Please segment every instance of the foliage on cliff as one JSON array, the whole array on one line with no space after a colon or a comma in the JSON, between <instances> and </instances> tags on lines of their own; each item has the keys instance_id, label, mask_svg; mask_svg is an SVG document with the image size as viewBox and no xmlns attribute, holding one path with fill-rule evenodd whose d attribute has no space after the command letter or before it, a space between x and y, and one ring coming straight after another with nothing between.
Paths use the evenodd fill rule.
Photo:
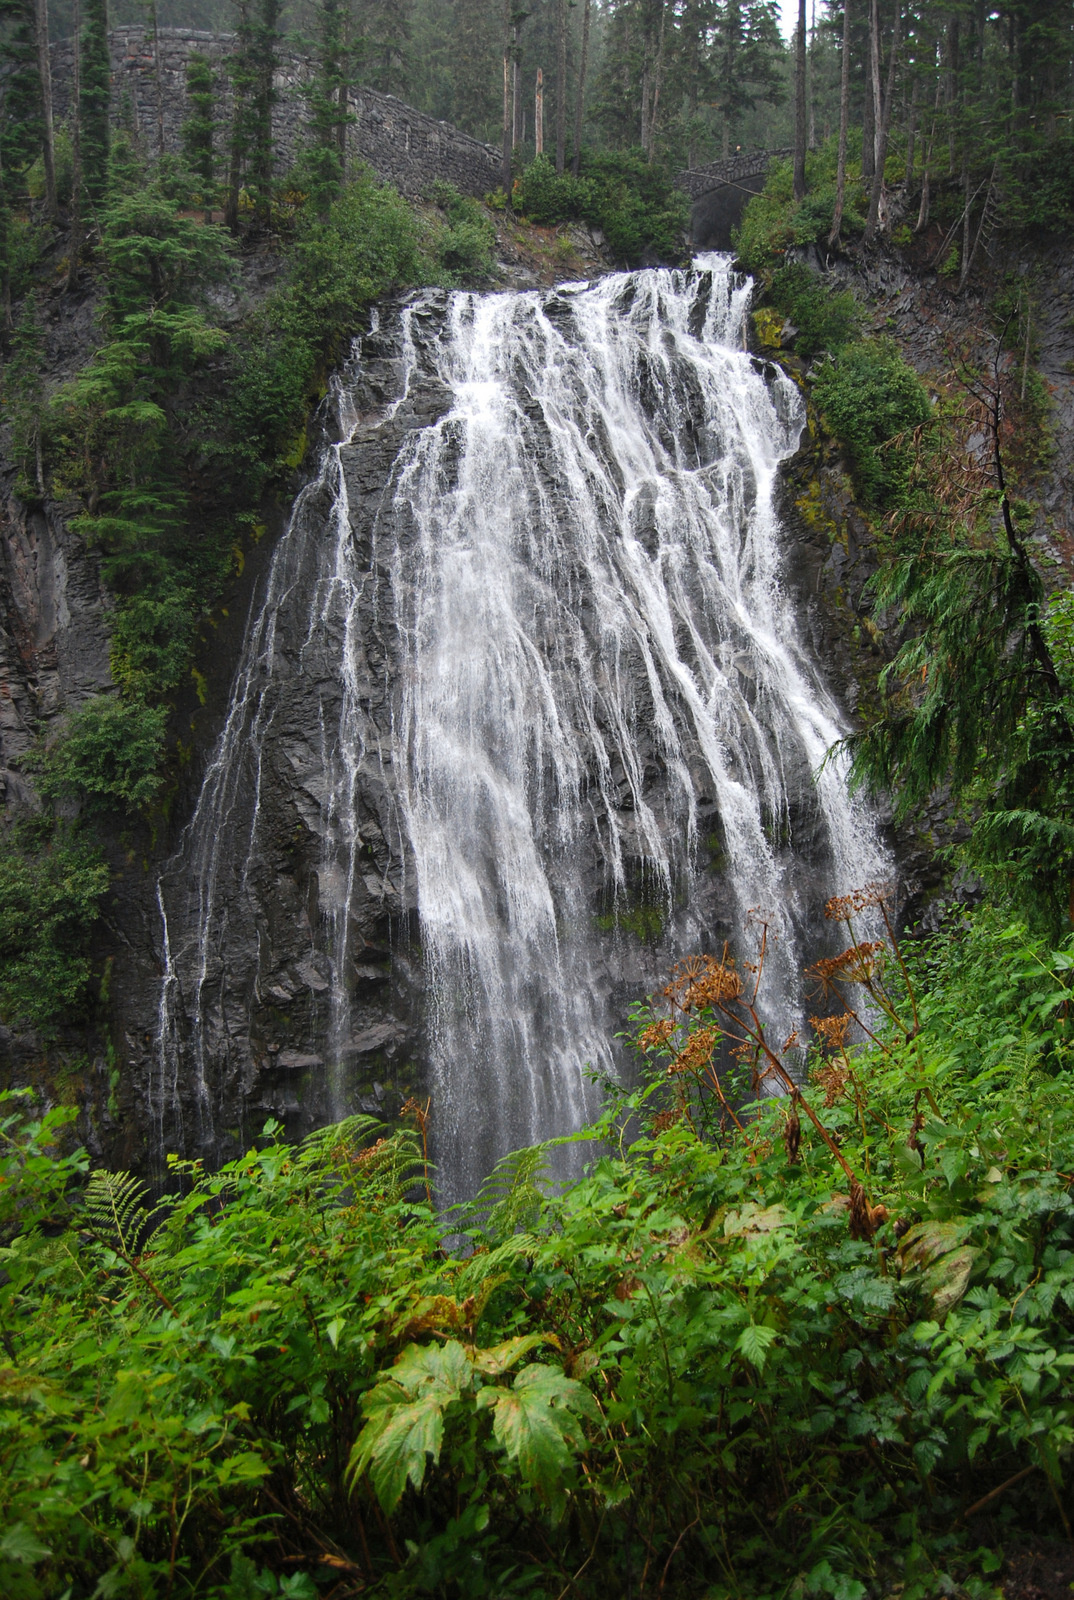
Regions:
<instances>
[{"instance_id":1,"label":"foliage on cliff","mask_svg":"<svg viewBox=\"0 0 1074 1600\"><path fill-rule=\"evenodd\" d=\"M690 210L685 194L674 186L667 171L632 154L587 153L580 162L580 175L557 174L551 160L542 154L526 167L515 182L511 199L517 210L535 222L549 224L579 219L602 231L611 254L618 264L630 266L647 256L659 260L680 260Z\"/></svg>"},{"instance_id":2,"label":"foliage on cliff","mask_svg":"<svg viewBox=\"0 0 1074 1600\"><path fill-rule=\"evenodd\" d=\"M956 856L1003 902L1056 937L1074 914L1074 685L1069 665L1070 595L1047 596L1035 537L1041 520L1034 504L1049 457L1049 399L1030 358L1032 306L1024 285L993 284L987 320L949 341L946 369L930 374L931 395L888 336L865 329L870 311L807 262L797 245L821 240L830 207L821 206L823 185L795 201L785 172L777 170L745 213L738 246L760 278L765 309L757 314L760 340L791 345L796 356L813 364L809 376L819 424L840 442L861 503L871 517L878 569L866 593L873 621L894 643L865 723L849 741L855 783L893 799L898 819L911 822L938 796L957 811L967 835ZM798 220L815 200L818 208L813 231Z\"/></svg>"},{"instance_id":3,"label":"foliage on cliff","mask_svg":"<svg viewBox=\"0 0 1074 1600\"><path fill-rule=\"evenodd\" d=\"M613 1090L604 1118L578 1140L588 1174L560 1190L546 1176L551 1146L515 1154L453 1221L469 1250L448 1255L427 1197L424 1106L392 1132L357 1117L288 1148L270 1125L256 1148L215 1175L177 1164L166 1201L149 1211L136 1181L55 1153L65 1118L6 1097L0 1153L0 1227L3 1231L0 1576L11 1599L198 1593L206 1596L501 1595L832 1596L989 1597L1004 1551L1033 1532L1064 1527L1074 1449L1074 1109L1069 1009L1074 957L986 916L919 950L910 973L883 931L884 894L874 889L831 906L849 949L812 969L818 1007L813 1048L767 1040L752 1005L768 926L750 968L711 958L679 967L658 1002L633 1017L644 1082L632 1095ZM762 1083L781 1084L804 1066L803 1088L747 1105ZM716 1073L728 1044L737 1053L738 1088ZM855 1011L872 1037L853 1046Z\"/></svg>"}]
</instances>

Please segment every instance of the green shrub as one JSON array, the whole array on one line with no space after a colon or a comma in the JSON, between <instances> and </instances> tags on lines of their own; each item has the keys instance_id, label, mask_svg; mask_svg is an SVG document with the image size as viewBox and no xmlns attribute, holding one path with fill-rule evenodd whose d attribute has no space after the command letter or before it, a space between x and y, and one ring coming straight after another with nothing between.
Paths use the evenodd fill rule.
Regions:
<instances>
[{"instance_id":1,"label":"green shrub","mask_svg":"<svg viewBox=\"0 0 1074 1600\"><path fill-rule=\"evenodd\" d=\"M526 168L514 185L513 198L516 208L533 221L550 225L578 219L600 228L617 264L634 266L647 254L669 261L681 258L690 204L660 167L631 152L587 152L583 157L581 177L557 176L551 160L542 154Z\"/></svg>"},{"instance_id":2,"label":"green shrub","mask_svg":"<svg viewBox=\"0 0 1074 1600\"><path fill-rule=\"evenodd\" d=\"M769 171L763 191L747 203L740 223L732 235L738 259L748 272L766 278L794 246L813 244L823 248L830 232L836 198L834 140L819 149L807 158L807 193L800 203L793 199L793 173L790 161L775 162ZM863 230L868 200L859 175L860 166L848 163L842 229L844 236Z\"/></svg>"},{"instance_id":3,"label":"green shrub","mask_svg":"<svg viewBox=\"0 0 1074 1600\"><path fill-rule=\"evenodd\" d=\"M495 228L484 207L474 199L464 196L449 183L438 182L433 186L432 198L446 216L448 227L433 240L435 259L450 283L461 281L478 282L488 278L494 268L496 235Z\"/></svg>"},{"instance_id":4,"label":"green shrub","mask_svg":"<svg viewBox=\"0 0 1074 1600\"><path fill-rule=\"evenodd\" d=\"M1074 1136L1069 1009L1074 954L1029 941L1024 929L981 917L905 957L872 940L814 970L837 1007L798 1066L798 1094L747 1105L749 1072L767 1064L749 1001L756 975L709 958L672 978L673 1004L638 1010L632 1029L645 1081L585 1133L593 1158L581 1180L555 1185L544 1146L505 1158L475 1203L453 1216L470 1249L446 1254L415 1127L382 1129L360 1116L289 1148L270 1123L259 1146L214 1174L177 1162L166 1204L151 1210L131 1176L98 1172L77 1184L84 1157L49 1158L50 1127L2 1109L0 1224L16 1215L0 1283L6 1404L0 1413L0 1586L17 1600L196 1591L210 1600L276 1593L311 1600L336 1578L388 1596L561 1597L565 1583L580 1600L628 1592L648 1560L669 1600L720 1592L744 1597L989 1596L1000 1544L1024 1543L1051 1525L1074 1458ZM722 1097L714 1071L720 1032L742 1039L742 1095ZM838 1003L856 1004L864 980L876 1043L852 1046ZM833 906L837 923L877 912L873 891ZM990 1526L964 1527L973 1504L998 1489Z\"/></svg>"},{"instance_id":5,"label":"green shrub","mask_svg":"<svg viewBox=\"0 0 1074 1600\"><path fill-rule=\"evenodd\" d=\"M540 225L554 225L573 220L583 220L597 208L597 197L594 187L587 179L573 177L569 172L557 176L552 159L542 154L525 168L513 185L512 198L517 212Z\"/></svg>"},{"instance_id":6,"label":"green shrub","mask_svg":"<svg viewBox=\"0 0 1074 1600\"><path fill-rule=\"evenodd\" d=\"M814 395L827 425L844 445L857 486L866 502L878 507L893 504L906 480L908 450L897 442L930 417L930 404L924 385L890 340L874 339L846 346L837 357L825 363L817 377Z\"/></svg>"},{"instance_id":7,"label":"green shrub","mask_svg":"<svg viewBox=\"0 0 1074 1600\"><path fill-rule=\"evenodd\" d=\"M216 431L230 443L228 453L248 491L257 493L270 473L287 462L327 368L339 358L370 304L391 290L424 280L425 274L415 213L395 190L362 171L351 181L322 217L306 212L299 217L283 284L247 326L231 361L229 392L216 414Z\"/></svg>"},{"instance_id":8,"label":"green shrub","mask_svg":"<svg viewBox=\"0 0 1074 1600\"><path fill-rule=\"evenodd\" d=\"M137 701L160 698L173 692L187 676L199 619L204 613L204 604L177 574L171 585L151 587L123 599L112 614L109 658L112 677L123 694Z\"/></svg>"},{"instance_id":9,"label":"green shrub","mask_svg":"<svg viewBox=\"0 0 1074 1600\"><path fill-rule=\"evenodd\" d=\"M0 1013L7 1022L49 1029L64 1017L83 1011L91 969L89 942L101 899L109 888L109 871L96 847L64 826L26 825L7 829L0 855Z\"/></svg>"},{"instance_id":10,"label":"green shrub","mask_svg":"<svg viewBox=\"0 0 1074 1600\"><path fill-rule=\"evenodd\" d=\"M769 296L774 306L799 329L794 350L807 359L823 351L838 352L860 333L862 319L858 303L850 291L833 291L822 278L801 263L792 263L777 269L772 276Z\"/></svg>"},{"instance_id":11,"label":"green shrub","mask_svg":"<svg viewBox=\"0 0 1074 1600\"><path fill-rule=\"evenodd\" d=\"M61 732L48 743L40 760L38 787L44 798L77 797L89 811L113 810L119 805L133 811L150 803L158 791L161 779L158 768L164 747L167 713L164 707L153 707L138 701L101 696L88 702L68 718Z\"/></svg>"}]
</instances>

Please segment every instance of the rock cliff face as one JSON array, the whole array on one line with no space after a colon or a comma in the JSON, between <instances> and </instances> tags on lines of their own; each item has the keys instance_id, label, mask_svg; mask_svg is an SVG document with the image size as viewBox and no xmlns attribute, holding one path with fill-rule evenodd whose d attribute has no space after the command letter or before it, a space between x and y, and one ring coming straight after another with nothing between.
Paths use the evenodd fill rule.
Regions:
<instances>
[{"instance_id":1,"label":"rock cliff face","mask_svg":"<svg viewBox=\"0 0 1074 1600\"><path fill-rule=\"evenodd\" d=\"M412 1091L433 1092L448 1193L460 1193L508 1147L577 1125L587 1102L583 1066L611 1069L610 1038L629 1002L655 987L678 954L738 935L750 906L774 906L782 919L780 948L769 956L772 1021L787 1035L799 1018L798 963L816 953L825 895L874 876L884 863L833 774L814 787L810 776L839 729L838 714L796 645L793 618L780 597L778 535L768 510L775 464L797 440L803 409L787 379L741 354L741 294L721 264L689 280L663 272L610 280L598 290L494 299L425 293L365 338L334 399L345 437L326 450L257 589L227 714L190 819L155 888L158 961L127 962L121 998L130 1085L151 1156L177 1147L224 1158L274 1115L292 1136L352 1109L389 1113ZM151 950L153 917L144 895L140 951Z\"/></svg>"},{"instance_id":2,"label":"rock cliff face","mask_svg":"<svg viewBox=\"0 0 1074 1600\"><path fill-rule=\"evenodd\" d=\"M443 415L449 399L430 359L409 370L396 313L385 307L382 328L364 337L360 364L349 374L351 436L302 494L292 531L271 530L216 620L207 671L209 704L182 712L180 732L192 749L174 795L167 827L149 838L117 820L108 846L116 877L98 953L113 960L108 1009L99 1029L46 1051L35 1038L0 1035L5 1080L68 1078L65 1089L87 1108L81 1136L105 1159L149 1170L165 1148L224 1157L274 1115L294 1134L352 1107L390 1116L408 1095L426 1088L431 1028L411 857L401 833L392 769L398 739L393 684L401 647L378 582L342 592L341 529L332 527L341 483L347 492L346 542L356 568L372 572L391 559L381 520L393 463L406 439ZM67 530L58 507L27 511L7 482L0 543L0 761L9 808L35 803L20 760L39 727L108 685L107 607L94 559ZM886 647L868 629L860 594L875 557L832 446L810 437L783 470L781 512L792 536L786 566L807 648L848 713L866 700ZM1059 450L1045 490L1046 525L1040 531L1061 572L1070 573L1074 410L1069 372L1074 271L1058 253L1041 278L1041 366L1053 386ZM942 366L944 334L980 318L982 307L952 304L942 287L879 258L854 281L922 370ZM660 980L666 962L644 893L607 909L621 928L595 981L613 1010ZM730 922L735 907L720 879L722 847L714 830L714 870L697 908L709 926ZM327 782L348 788L352 839L329 838L341 815L324 804ZM296 560L303 518L324 529L314 563ZM902 866L925 882L928 842L906 840ZM444 308L430 295L419 332L433 350ZM336 738L346 695L355 717L349 767ZM338 666L347 629L361 636L347 683ZM190 828L199 807L216 807L217 826ZM250 671L238 697L230 692L241 659ZM230 739L226 761L211 767L220 734ZM198 901L212 875L215 913ZM162 941L161 901L168 911L170 946ZM257 625L264 636L252 652L248 633ZM629 801L627 773L615 776Z\"/></svg>"}]
</instances>

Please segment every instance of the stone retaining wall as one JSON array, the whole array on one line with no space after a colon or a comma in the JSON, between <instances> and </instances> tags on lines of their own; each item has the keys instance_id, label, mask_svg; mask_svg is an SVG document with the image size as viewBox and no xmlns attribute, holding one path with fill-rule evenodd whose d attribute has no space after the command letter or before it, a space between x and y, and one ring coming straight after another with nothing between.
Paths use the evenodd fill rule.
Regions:
<instances>
[{"instance_id":1,"label":"stone retaining wall","mask_svg":"<svg viewBox=\"0 0 1074 1600\"><path fill-rule=\"evenodd\" d=\"M174 152L180 149L182 125L188 115L185 83L187 59L193 51L206 55L214 63L218 159L222 171L232 108L231 85L224 65L235 36L182 29L161 29L159 36L160 58L159 86L151 31L138 25L113 29L110 35L114 122L131 128L151 153L157 150L162 132L164 150ZM347 129L349 155L366 160L378 175L412 197L422 195L437 179L453 183L462 193L480 196L499 185L501 152L405 104L394 96L363 88L352 91L349 109L355 120ZM281 49L276 79L277 99L273 114L273 135L278 163L288 165L302 145L309 116L304 90L312 71L307 57ZM53 99L57 120L68 113L73 79L73 41L63 40L52 46Z\"/></svg>"}]
</instances>

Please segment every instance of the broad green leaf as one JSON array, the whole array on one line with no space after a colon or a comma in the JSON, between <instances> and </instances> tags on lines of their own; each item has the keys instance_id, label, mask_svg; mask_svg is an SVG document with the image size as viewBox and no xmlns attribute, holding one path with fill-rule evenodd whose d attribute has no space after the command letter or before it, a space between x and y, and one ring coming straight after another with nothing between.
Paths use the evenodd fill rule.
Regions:
<instances>
[{"instance_id":1,"label":"broad green leaf","mask_svg":"<svg viewBox=\"0 0 1074 1600\"><path fill-rule=\"evenodd\" d=\"M765 1364L768 1349L777 1336L777 1330L764 1325L752 1323L742 1330L736 1342L736 1349L761 1372Z\"/></svg>"},{"instance_id":2,"label":"broad green leaf","mask_svg":"<svg viewBox=\"0 0 1074 1600\"><path fill-rule=\"evenodd\" d=\"M739 1210L731 1211L725 1219L723 1229L724 1237L769 1233L787 1225L792 1220L786 1206L778 1204L767 1207L761 1207L749 1202Z\"/></svg>"},{"instance_id":3,"label":"broad green leaf","mask_svg":"<svg viewBox=\"0 0 1074 1600\"><path fill-rule=\"evenodd\" d=\"M595 1402L584 1386L551 1367L533 1364L519 1372L510 1390L482 1389L478 1397L479 1408L495 1408L493 1428L495 1439L505 1448L508 1458L516 1462L523 1478L554 1502L562 1492L562 1479L571 1461L571 1452L585 1443L571 1413L600 1418Z\"/></svg>"},{"instance_id":4,"label":"broad green leaf","mask_svg":"<svg viewBox=\"0 0 1074 1600\"><path fill-rule=\"evenodd\" d=\"M345 1319L341 1316L335 1316L326 1326L325 1332L333 1349L338 1349L339 1338L346 1325Z\"/></svg>"},{"instance_id":5,"label":"broad green leaf","mask_svg":"<svg viewBox=\"0 0 1074 1600\"><path fill-rule=\"evenodd\" d=\"M938 1316L944 1316L955 1306L965 1293L979 1251L969 1246L964 1247L947 1253L934 1262L923 1275L922 1284L932 1296L934 1310Z\"/></svg>"},{"instance_id":6,"label":"broad green leaf","mask_svg":"<svg viewBox=\"0 0 1074 1600\"><path fill-rule=\"evenodd\" d=\"M547 1335L531 1334L511 1338L496 1346L486 1349L471 1349L470 1356L474 1370L484 1376L495 1377L504 1375L523 1356L536 1347L547 1341Z\"/></svg>"},{"instance_id":7,"label":"broad green leaf","mask_svg":"<svg viewBox=\"0 0 1074 1600\"><path fill-rule=\"evenodd\" d=\"M472 1380L472 1365L462 1345L452 1339L441 1346L420 1346L412 1344L406 1347L390 1370L389 1377L412 1395L429 1388L448 1399L456 1398L461 1389Z\"/></svg>"},{"instance_id":8,"label":"broad green leaf","mask_svg":"<svg viewBox=\"0 0 1074 1600\"><path fill-rule=\"evenodd\" d=\"M435 1396L430 1395L411 1403L397 1406L367 1423L352 1452L351 1477L356 1480L367 1469L384 1511L390 1514L398 1503L408 1479L419 1491L423 1482L429 1455L438 1462L443 1439L443 1402Z\"/></svg>"},{"instance_id":9,"label":"broad green leaf","mask_svg":"<svg viewBox=\"0 0 1074 1600\"><path fill-rule=\"evenodd\" d=\"M30 1566L48 1557L51 1553L50 1548L40 1542L27 1526L20 1521L13 1524L0 1538L0 1555L23 1565Z\"/></svg>"}]
</instances>

